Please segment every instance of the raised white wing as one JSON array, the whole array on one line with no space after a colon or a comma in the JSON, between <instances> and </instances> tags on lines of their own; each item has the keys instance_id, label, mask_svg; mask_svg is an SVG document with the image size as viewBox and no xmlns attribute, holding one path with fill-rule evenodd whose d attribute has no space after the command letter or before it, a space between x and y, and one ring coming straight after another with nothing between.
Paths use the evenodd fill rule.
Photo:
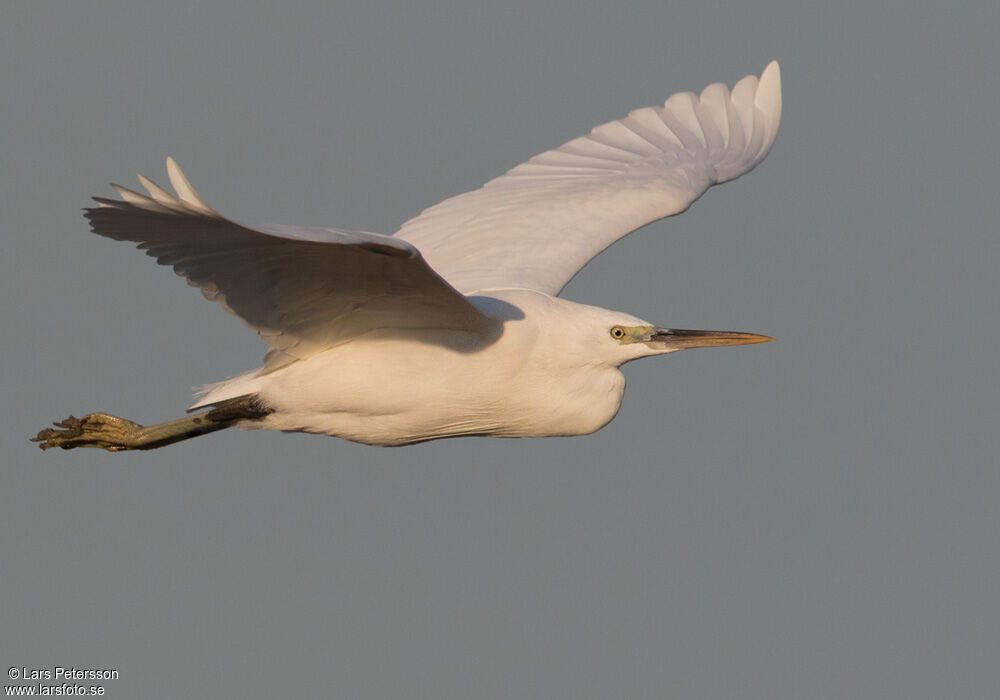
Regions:
<instances>
[{"instance_id":1,"label":"raised white wing","mask_svg":"<svg viewBox=\"0 0 1000 700\"><path fill-rule=\"evenodd\" d=\"M463 293L501 287L522 287L555 294L592 258L625 234L653 221L684 211L712 185L731 180L749 171L763 160L775 139L781 112L780 72L777 62L770 62L760 77L746 76L730 91L722 84L709 85L699 95L678 92L662 106L636 110L623 119L594 128L589 134L534 157L476 190L440 202L404 224L394 236L418 247L431 267Z\"/></svg>"},{"instance_id":2,"label":"raised white wing","mask_svg":"<svg viewBox=\"0 0 1000 700\"><path fill-rule=\"evenodd\" d=\"M161 264L169 265L206 296L246 322L272 347L267 357L267 369L304 358L376 328L430 328L481 331L490 321L427 265L416 248L402 240L378 234L329 229L282 226L248 228L228 220L204 204L171 158L167 160L168 174L176 196L139 175L148 196L114 185L122 200L94 197L100 206L84 210L94 232L112 239L136 242Z\"/></svg>"}]
</instances>

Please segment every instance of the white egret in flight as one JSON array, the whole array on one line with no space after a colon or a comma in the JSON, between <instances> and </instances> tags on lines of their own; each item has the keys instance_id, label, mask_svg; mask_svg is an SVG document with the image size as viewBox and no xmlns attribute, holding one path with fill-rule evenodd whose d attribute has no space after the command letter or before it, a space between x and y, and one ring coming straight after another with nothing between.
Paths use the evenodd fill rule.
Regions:
<instances>
[{"instance_id":1,"label":"white egret in flight","mask_svg":"<svg viewBox=\"0 0 1000 700\"><path fill-rule=\"evenodd\" d=\"M321 433L372 445L401 445L454 436L566 436L592 433L607 424L620 408L625 384L619 366L634 359L692 348L761 343L771 338L751 333L665 329L630 315L559 299L560 290L588 261L631 230L685 210L712 185L739 177L761 163L775 139L781 108L779 66L772 61L759 78L747 75L732 88L713 83L699 94L676 93L661 107L642 108L525 162L474 191L445 200L407 222L392 236L335 229L238 225L204 203L171 158L166 163L174 194L140 176L146 195L115 185L121 199L95 198L99 206L85 211L95 234L134 243L254 329L269 346L262 368L208 387L190 410L208 409L174 421L146 426L101 412L61 421L32 438L43 448L99 447L110 451L150 449L228 427Z\"/></svg>"}]
</instances>

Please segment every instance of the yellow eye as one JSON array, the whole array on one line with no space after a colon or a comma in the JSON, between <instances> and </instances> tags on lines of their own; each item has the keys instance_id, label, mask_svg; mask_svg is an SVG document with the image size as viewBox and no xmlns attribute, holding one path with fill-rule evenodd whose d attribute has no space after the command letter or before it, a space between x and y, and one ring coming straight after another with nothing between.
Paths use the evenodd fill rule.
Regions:
<instances>
[{"instance_id":1,"label":"yellow eye","mask_svg":"<svg viewBox=\"0 0 1000 700\"><path fill-rule=\"evenodd\" d=\"M613 326L610 331L610 335L614 338L618 340L622 339L626 336L626 332L624 328L619 326Z\"/></svg>"}]
</instances>

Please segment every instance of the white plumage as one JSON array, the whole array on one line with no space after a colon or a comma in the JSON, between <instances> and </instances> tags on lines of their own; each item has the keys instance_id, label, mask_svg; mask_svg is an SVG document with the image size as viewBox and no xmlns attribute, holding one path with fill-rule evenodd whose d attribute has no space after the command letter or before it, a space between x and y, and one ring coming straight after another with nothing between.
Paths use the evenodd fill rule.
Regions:
<instances>
[{"instance_id":1,"label":"white plumage","mask_svg":"<svg viewBox=\"0 0 1000 700\"><path fill-rule=\"evenodd\" d=\"M146 195L115 185L121 199L95 198L100 206L86 211L94 232L112 239L132 241L253 328L270 347L263 368L211 387L192 409L252 398L256 411L230 419L227 425L324 433L372 444L401 444L454 435L538 436L583 434L599 429L616 415L625 383L618 367L631 359L685 348L763 342L765 335L659 329L634 317L556 298L562 288L589 260L625 234L652 221L684 211L712 185L741 176L762 161L774 142L781 114L780 69L773 61L759 77L746 76L729 91L723 84L711 84L699 94L676 93L661 107L642 108L533 158L477 189L440 202L404 224L394 236L323 228L244 226L221 216L201 199L172 159L166 161L173 194L140 176ZM156 444L110 445L88 436L86 416L72 439L50 429L42 447L100 446L109 449L143 449Z\"/></svg>"},{"instance_id":2,"label":"white plumage","mask_svg":"<svg viewBox=\"0 0 1000 700\"><path fill-rule=\"evenodd\" d=\"M630 231L656 220L682 212L711 186L745 174L763 160L775 140L781 112L780 74L777 62L771 62L759 79L749 75L736 84L731 94L721 82L703 89L700 98L692 93L676 93L661 107L648 107L631 112L628 117L596 127L589 134L534 157L474 191L445 200L404 224L395 236L416 245L432 267L462 293L495 287L529 288L555 295L593 257Z\"/></svg>"}]
</instances>

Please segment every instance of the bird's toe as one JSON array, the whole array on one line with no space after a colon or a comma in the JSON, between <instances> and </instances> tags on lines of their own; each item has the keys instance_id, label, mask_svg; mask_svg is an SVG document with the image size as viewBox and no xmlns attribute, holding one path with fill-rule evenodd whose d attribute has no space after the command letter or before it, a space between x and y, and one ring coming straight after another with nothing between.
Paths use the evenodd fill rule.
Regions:
<instances>
[{"instance_id":1,"label":"bird's toe","mask_svg":"<svg viewBox=\"0 0 1000 700\"><path fill-rule=\"evenodd\" d=\"M64 449L72 449L78 447L93 447L113 451L128 449L132 437L141 426L131 421L100 412L85 415L81 419L71 415L66 420L53 422L55 427L41 430L31 441L39 443L39 448L45 450L57 447Z\"/></svg>"}]
</instances>

